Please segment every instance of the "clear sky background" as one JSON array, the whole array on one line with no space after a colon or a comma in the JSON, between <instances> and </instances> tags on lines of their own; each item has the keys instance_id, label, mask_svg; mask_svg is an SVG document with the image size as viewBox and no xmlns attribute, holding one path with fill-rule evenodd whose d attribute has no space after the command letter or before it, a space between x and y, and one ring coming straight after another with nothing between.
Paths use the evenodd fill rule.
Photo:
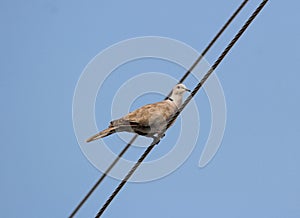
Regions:
<instances>
[{"instance_id":1,"label":"clear sky background","mask_svg":"<svg viewBox=\"0 0 300 218\"><path fill-rule=\"evenodd\" d=\"M1 101L0 128L1 139L0 154L0 217L67 217L101 173L89 163L81 151L74 133L72 119L72 101L76 84L86 64L99 52L115 43L129 38L152 35L170 37L184 42L201 52L242 0L219 1L215 0L207 1L135 1L80 1L36 0L32 1L0 0L0 97ZM220 149L211 163L202 169L197 166L209 129L209 111L207 100L202 90L195 99L202 106L201 112L201 130L203 134L191 156L177 171L162 179L146 183L130 183L126 185L102 217L165 217L176 218L259 217L268 218L283 217L300 218L300 125L300 107L299 68L300 56L299 1L270 1L262 12L222 63L216 72L224 89L227 105L227 123L224 138ZM78 214L78 217L93 217L119 181L108 177ZM260 1L251 1L250 5L208 55L207 60L211 63L238 29L242 21ZM151 67L140 65L137 73L165 70L156 65ZM165 138L159 146L172 146L172 135ZM180 72L178 68L175 76L171 75L180 78ZM108 123L101 123L98 127L105 127Z\"/></svg>"}]
</instances>

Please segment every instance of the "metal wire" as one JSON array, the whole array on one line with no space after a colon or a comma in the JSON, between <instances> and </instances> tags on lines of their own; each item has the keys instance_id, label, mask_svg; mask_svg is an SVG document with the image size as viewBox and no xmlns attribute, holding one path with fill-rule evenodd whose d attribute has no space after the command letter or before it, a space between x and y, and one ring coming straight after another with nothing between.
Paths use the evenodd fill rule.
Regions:
<instances>
[{"instance_id":1,"label":"metal wire","mask_svg":"<svg viewBox=\"0 0 300 218\"><path fill-rule=\"evenodd\" d=\"M201 80L181 106L168 123L167 128L169 127L180 114L182 111L203 85L207 80L209 77L213 72L219 65L231 49L238 40L249 26L255 18L260 12L269 0L263 0L261 3L252 14L245 23L239 31L227 46L212 66L205 75L202 80ZM114 198L119 192L129 179L142 162L147 156L155 146L157 144L158 144L161 138L164 134L166 130L165 131L159 134L157 138L153 140L151 144L142 155L136 163L121 182L101 208L95 217L95 218L99 218L104 212Z\"/></svg>"},{"instance_id":2,"label":"metal wire","mask_svg":"<svg viewBox=\"0 0 300 218\"><path fill-rule=\"evenodd\" d=\"M214 44L217 40L227 28L231 23L244 7L247 4L248 0L244 0L241 4L231 16L219 31L207 46L193 64L187 71L183 77L181 78L177 84L184 82L184 81L194 69L199 63L206 54ZM168 96L172 95L171 94L171 92L170 92Z\"/></svg>"},{"instance_id":3,"label":"metal wire","mask_svg":"<svg viewBox=\"0 0 300 218\"><path fill-rule=\"evenodd\" d=\"M125 153L126 152L137 137L138 135L136 134L127 145L119 154L118 156L107 169L98 180L86 195L74 210L69 217L70 218L74 217L75 215L82 206L86 201L99 185L108 174L110 171L115 165L119 160Z\"/></svg>"},{"instance_id":4,"label":"metal wire","mask_svg":"<svg viewBox=\"0 0 300 218\"><path fill-rule=\"evenodd\" d=\"M231 23L245 6L249 0L244 0L227 21L210 42L193 64L186 72L177 84L182 83L185 81L185 80L190 74L206 54ZM69 217L70 218L74 217L78 211L80 209L90 196L100 184L108 174L115 165L138 137L138 134L135 134L133 137L123 150L119 153L117 157L113 162L102 175L90 190L81 201L73 211ZM171 94L171 91L168 95L168 98Z\"/></svg>"}]
</instances>

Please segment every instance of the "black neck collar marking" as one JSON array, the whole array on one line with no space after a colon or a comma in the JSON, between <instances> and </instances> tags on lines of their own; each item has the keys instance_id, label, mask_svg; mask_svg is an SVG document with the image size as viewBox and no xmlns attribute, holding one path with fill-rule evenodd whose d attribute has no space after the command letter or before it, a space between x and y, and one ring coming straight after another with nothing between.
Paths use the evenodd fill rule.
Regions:
<instances>
[{"instance_id":1,"label":"black neck collar marking","mask_svg":"<svg viewBox=\"0 0 300 218\"><path fill-rule=\"evenodd\" d=\"M166 97L167 100L173 101L173 99L169 97Z\"/></svg>"}]
</instances>

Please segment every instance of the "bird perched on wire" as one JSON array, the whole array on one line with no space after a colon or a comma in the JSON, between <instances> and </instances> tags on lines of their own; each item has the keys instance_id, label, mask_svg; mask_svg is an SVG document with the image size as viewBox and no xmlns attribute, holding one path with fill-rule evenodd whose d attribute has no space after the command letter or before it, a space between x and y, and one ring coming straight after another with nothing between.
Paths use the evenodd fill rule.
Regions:
<instances>
[{"instance_id":1,"label":"bird perched on wire","mask_svg":"<svg viewBox=\"0 0 300 218\"><path fill-rule=\"evenodd\" d=\"M119 119L111 121L108 128L94 135L86 140L86 142L90 142L107 136L112 134L116 132L129 132L136 133L143 136L155 138L158 134L165 131L168 125L168 123L181 105L182 103L183 94L187 91L190 92L184 84L177 84L172 90L171 96L164 100L160 102L155 103L146 105L134 111L129 113L123 117Z\"/></svg>"}]
</instances>

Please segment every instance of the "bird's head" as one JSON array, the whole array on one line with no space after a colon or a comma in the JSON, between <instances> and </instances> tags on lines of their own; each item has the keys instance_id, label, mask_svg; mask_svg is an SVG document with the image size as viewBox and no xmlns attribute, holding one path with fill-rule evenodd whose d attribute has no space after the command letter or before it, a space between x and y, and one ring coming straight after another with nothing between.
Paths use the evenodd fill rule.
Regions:
<instances>
[{"instance_id":1,"label":"bird's head","mask_svg":"<svg viewBox=\"0 0 300 218\"><path fill-rule=\"evenodd\" d=\"M190 90L186 88L187 87L183 84L178 84L173 88L172 95L183 95L186 91L190 92Z\"/></svg>"}]
</instances>

